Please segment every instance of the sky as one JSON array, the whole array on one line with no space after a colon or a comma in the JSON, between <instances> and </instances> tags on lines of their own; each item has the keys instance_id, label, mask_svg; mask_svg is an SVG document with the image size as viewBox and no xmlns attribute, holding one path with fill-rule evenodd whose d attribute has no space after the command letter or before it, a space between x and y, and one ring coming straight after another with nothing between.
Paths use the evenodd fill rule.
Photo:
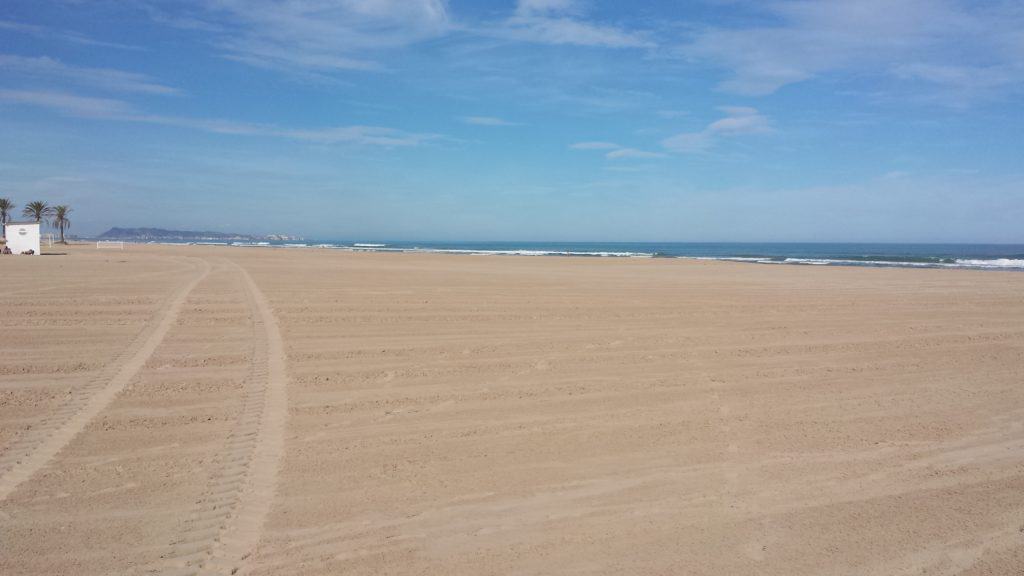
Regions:
<instances>
[{"instance_id":1,"label":"sky","mask_svg":"<svg viewBox=\"0 0 1024 576\"><path fill-rule=\"evenodd\" d=\"M1024 242L1024 3L1018 1L892 0L718 0L621 2L588 0L3 0L0 11L0 194L22 205L36 199L73 207L71 233L95 235L112 226L291 234L313 239L403 240Z\"/></svg>"}]
</instances>

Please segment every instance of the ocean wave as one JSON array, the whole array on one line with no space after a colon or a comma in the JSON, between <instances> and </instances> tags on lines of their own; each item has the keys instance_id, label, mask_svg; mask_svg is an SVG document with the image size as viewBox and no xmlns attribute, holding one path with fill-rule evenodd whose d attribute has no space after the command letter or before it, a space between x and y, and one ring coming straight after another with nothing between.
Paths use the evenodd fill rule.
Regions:
<instances>
[{"instance_id":1,"label":"ocean wave","mask_svg":"<svg viewBox=\"0 0 1024 576\"><path fill-rule=\"evenodd\" d=\"M942 258L926 259L922 258L908 259L889 258L885 259L871 259L849 258L786 258L781 263L803 265L861 266L875 267L926 268L961 268L972 269L987 268L1024 269L1024 260L994 259L990 260L980 259L958 259ZM778 263L776 260L770 263Z\"/></svg>"},{"instance_id":2,"label":"ocean wave","mask_svg":"<svg viewBox=\"0 0 1024 576\"><path fill-rule=\"evenodd\" d=\"M676 255L659 252L552 250L530 249L491 249L408 247L376 246L364 244L334 245L338 249L353 251L452 254L478 255L545 256L644 258L676 258L696 260L724 261L745 263L823 266L843 266L929 268L1000 269L1024 269L1024 259L1008 258L982 259L958 259L942 256L900 256L872 255L831 257L795 257L746 255L724 256L698 256Z\"/></svg>"},{"instance_id":3,"label":"ocean wave","mask_svg":"<svg viewBox=\"0 0 1024 576\"><path fill-rule=\"evenodd\" d=\"M294 243L246 242L230 242L231 246L246 247L308 248L332 249L355 252L383 252L479 255L591 257L612 258L675 258L706 261L718 261L780 265L831 266L996 270L1024 270L1024 255L1016 251L995 257L971 257L936 254L926 255L922 254L876 253L822 255L800 254L760 254L744 251L736 254L706 255L693 255L671 251L631 251L595 249L591 250L569 249L517 248L513 247L450 248L415 245L395 245L379 243L320 243L314 244ZM190 244L226 244L219 242L189 242Z\"/></svg>"},{"instance_id":4,"label":"ocean wave","mask_svg":"<svg viewBox=\"0 0 1024 576\"><path fill-rule=\"evenodd\" d=\"M720 261L758 263L783 263L783 259L774 259L770 257L758 257L736 256L666 256L663 257L668 257L697 260Z\"/></svg>"},{"instance_id":5,"label":"ocean wave","mask_svg":"<svg viewBox=\"0 0 1024 576\"><path fill-rule=\"evenodd\" d=\"M959 259L954 262L958 265L970 267L983 268L1016 269L1024 269L1024 259L1018 259L999 258L995 259Z\"/></svg>"},{"instance_id":6,"label":"ocean wave","mask_svg":"<svg viewBox=\"0 0 1024 576\"><path fill-rule=\"evenodd\" d=\"M650 253L605 251L573 251L517 249L503 250L469 249L445 249L423 248L414 248L402 251L429 253L463 254L476 255L498 255L521 256L564 256L587 257L629 257L649 258L654 256Z\"/></svg>"},{"instance_id":7,"label":"ocean wave","mask_svg":"<svg viewBox=\"0 0 1024 576\"><path fill-rule=\"evenodd\" d=\"M808 257L750 256L676 256L681 259L781 265L833 266L887 267L902 268L936 268L1024 270L1024 259L1010 258L976 259L958 259L943 257L916 257L902 258L894 256L881 258L859 257L812 258Z\"/></svg>"},{"instance_id":8,"label":"ocean wave","mask_svg":"<svg viewBox=\"0 0 1024 576\"><path fill-rule=\"evenodd\" d=\"M461 248L432 248L415 246L411 247L393 247L386 245L371 245L359 243L348 245L331 245L332 248L356 252L384 252L482 255L529 256L563 256L586 257L625 257L648 258L654 257L655 253L617 251L576 251L554 250L514 249L483 249ZM317 245L322 248L328 245Z\"/></svg>"}]
</instances>

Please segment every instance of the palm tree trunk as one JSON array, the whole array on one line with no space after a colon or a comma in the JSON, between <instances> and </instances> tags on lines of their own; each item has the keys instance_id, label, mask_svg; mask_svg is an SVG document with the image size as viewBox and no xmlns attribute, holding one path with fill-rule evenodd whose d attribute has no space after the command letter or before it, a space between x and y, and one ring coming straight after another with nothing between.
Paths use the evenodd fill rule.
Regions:
<instances>
[{"instance_id":1,"label":"palm tree trunk","mask_svg":"<svg viewBox=\"0 0 1024 576\"><path fill-rule=\"evenodd\" d=\"M63 223L59 226L60 238L60 243L62 244L66 244L64 237L64 227Z\"/></svg>"}]
</instances>

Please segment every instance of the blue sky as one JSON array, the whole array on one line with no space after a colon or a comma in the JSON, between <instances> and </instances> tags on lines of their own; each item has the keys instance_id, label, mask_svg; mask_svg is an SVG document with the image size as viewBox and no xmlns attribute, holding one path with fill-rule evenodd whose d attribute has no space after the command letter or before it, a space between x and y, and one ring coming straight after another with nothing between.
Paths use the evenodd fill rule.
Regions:
<instances>
[{"instance_id":1,"label":"blue sky","mask_svg":"<svg viewBox=\"0 0 1024 576\"><path fill-rule=\"evenodd\" d=\"M0 193L22 204L38 198L74 206L74 233L97 233L113 225L299 234L312 238L730 241L889 241L1024 242L1024 3L926 0L615 2L576 0L464 1L454 0L8 0L0 6Z\"/></svg>"}]
</instances>

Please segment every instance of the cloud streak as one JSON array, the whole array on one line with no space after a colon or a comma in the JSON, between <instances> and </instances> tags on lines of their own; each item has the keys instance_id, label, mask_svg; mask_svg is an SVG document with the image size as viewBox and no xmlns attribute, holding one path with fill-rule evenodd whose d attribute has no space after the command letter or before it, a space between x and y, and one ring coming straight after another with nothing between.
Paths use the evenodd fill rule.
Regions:
<instances>
[{"instance_id":1,"label":"cloud streak","mask_svg":"<svg viewBox=\"0 0 1024 576\"><path fill-rule=\"evenodd\" d=\"M318 71L373 70L382 67L373 57L374 52L404 47L446 34L451 29L445 1L441 0L373 0L358 2L349 0L335 1L313 0L191 0L188 10L181 13L153 12L154 20L172 25L204 30L214 34L216 44L227 58L255 66L283 70L301 69Z\"/></svg>"},{"instance_id":2,"label":"cloud streak","mask_svg":"<svg viewBox=\"0 0 1024 576\"><path fill-rule=\"evenodd\" d=\"M582 2L574 0L519 0L514 14L499 25L481 29L485 33L507 39L525 42L556 45L569 45L610 48L652 48L655 44L643 34L623 28L589 21L583 17L585 10Z\"/></svg>"},{"instance_id":3,"label":"cloud streak","mask_svg":"<svg viewBox=\"0 0 1024 576\"><path fill-rule=\"evenodd\" d=\"M556 45L569 45L610 48L642 48L653 47L653 43L639 34L611 26L595 24L567 17L531 16L516 16L509 19L501 26L493 30L494 35L508 39L526 42Z\"/></svg>"},{"instance_id":4,"label":"cloud streak","mask_svg":"<svg viewBox=\"0 0 1024 576\"><path fill-rule=\"evenodd\" d=\"M605 158L613 160L618 159L647 159L662 158L666 156L666 155L662 153L640 150L641 149L627 148L624 147L609 151L605 154Z\"/></svg>"},{"instance_id":5,"label":"cloud streak","mask_svg":"<svg viewBox=\"0 0 1024 576\"><path fill-rule=\"evenodd\" d=\"M490 126L494 127L511 126L515 126L519 124L500 118L491 116L465 116L460 118L463 123L480 126Z\"/></svg>"},{"instance_id":6,"label":"cloud streak","mask_svg":"<svg viewBox=\"0 0 1024 576\"><path fill-rule=\"evenodd\" d=\"M5 102L22 105L45 108L57 111L67 115L92 118L111 118L130 115L134 110L128 103L114 99L87 97L58 92L52 92L0 89L0 102Z\"/></svg>"},{"instance_id":7,"label":"cloud streak","mask_svg":"<svg viewBox=\"0 0 1024 576\"><path fill-rule=\"evenodd\" d=\"M584 4L575 0L520 0L510 15L497 21L455 21L449 13L447 0L184 0L174 5L158 4L151 0L143 0L151 21L163 25L207 34L224 58L257 67L313 76L354 71L384 71L388 69L382 62L387 54L422 42L445 38L471 43L484 38L536 44L613 48L651 48L655 43L644 33L606 23L596 23L585 18Z\"/></svg>"},{"instance_id":8,"label":"cloud streak","mask_svg":"<svg viewBox=\"0 0 1024 576\"><path fill-rule=\"evenodd\" d=\"M728 106L718 108L721 112L725 113L725 117L711 123L702 130L695 132L684 132L664 139L661 143L663 147L673 152L686 153L691 153L704 151L714 146L723 139L744 135L769 133L772 129L769 119L752 107Z\"/></svg>"},{"instance_id":9,"label":"cloud streak","mask_svg":"<svg viewBox=\"0 0 1024 576\"><path fill-rule=\"evenodd\" d=\"M570 145L569 148L575 150L612 150L620 148L620 146L612 142L598 141L586 141L575 143Z\"/></svg>"},{"instance_id":10,"label":"cloud streak","mask_svg":"<svg viewBox=\"0 0 1024 576\"><path fill-rule=\"evenodd\" d=\"M42 26L7 20L0 20L0 29L29 35L43 39L55 39L79 45L138 51L145 50L138 46L98 40L84 34Z\"/></svg>"},{"instance_id":11,"label":"cloud streak","mask_svg":"<svg viewBox=\"0 0 1024 576\"><path fill-rule=\"evenodd\" d=\"M678 52L689 60L711 64L729 71L731 75L718 85L724 91L750 95L767 95L785 86L840 71L855 71L926 82L944 88L978 93L1024 81L1024 68L1020 63L1024 50L1020 31L1024 25L1024 12L1004 2L979 5L955 0L907 0L899 2L884 0L774 0L757 6L772 24L734 27L709 27L694 33Z\"/></svg>"},{"instance_id":12,"label":"cloud streak","mask_svg":"<svg viewBox=\"0 0 1024 576\"><path fill-rule=\"evenodd\" d=\"M146 75L105 68L76 67L65 64L58 60L46 56L36 57L27 57L0 53L0 70L32 77L61 80L87 85L106 90L159 95L170 95L181 94L178 89L160 84Z\"/></svg>"},{"instance_id":13,"label":"cloud streak","mask_svg":"<svg viewBox=\"0 0 1024 576\"><path fill-rule=\"evenodd\" d=\"M664 153L648 151L622 146L612 142L600 141L586 141L570 144L569 148L573 150L600 151L604 151L604 157L609 160L630 159L653 159L666 157Z\"/></svg>"},{"instance_id":14,"label":"cloud streak","mask_svg":"<svg viewBox=\"0 0 1024 576\"><path fill-rule=\"evenodd\" d=\"M292 128L266 124L239 122L227 120L150 114L137 110L127 102L113 99L86 97L67 93L0 89L0 102L50 109L67 116L149 124L191 129L209 133L228 135L272 137L321 144L347 144L393 148L415 146L443 138L437 134L407 132L393 128L361 125L314 128Z\"/></svg>"}]
</instances>

